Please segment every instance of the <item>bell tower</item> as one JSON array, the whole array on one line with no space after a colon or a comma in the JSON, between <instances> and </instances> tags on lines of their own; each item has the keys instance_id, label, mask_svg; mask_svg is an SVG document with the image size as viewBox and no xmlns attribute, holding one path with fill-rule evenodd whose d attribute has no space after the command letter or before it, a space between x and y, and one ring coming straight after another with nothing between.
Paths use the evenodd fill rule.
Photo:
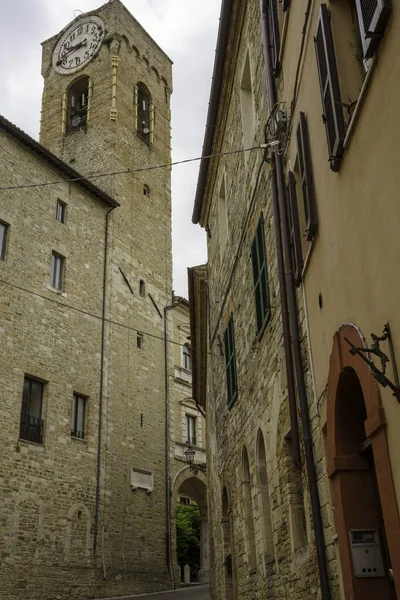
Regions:
<instances>
[{"instance_id":1,"label":"bell tower","mask_svg":"<svg viewBox=\"0 0 400 600\"><path fill-rule=\"evenodd\" d=\"M43 43L42 70L44 85L41 118L41 143L84 176L95 176L92 181L121 204L109 215L104 352L104 395L102 413L99 543L109 579L130 583L130 590L145 589L142 579L146 579L147 590L165 588L167 580L168 516L166 509L167 491L165 477L166 452L165 437L166 410L165 404L164 307L172 303L170 97L172 91L172 62L119 0L111 0L96 10L79 16L56 35ZM88 410L92 428L99 427L100 419ZM99 340L94 340L93 351L98 352Z\"/></svg>"}]
</instances>

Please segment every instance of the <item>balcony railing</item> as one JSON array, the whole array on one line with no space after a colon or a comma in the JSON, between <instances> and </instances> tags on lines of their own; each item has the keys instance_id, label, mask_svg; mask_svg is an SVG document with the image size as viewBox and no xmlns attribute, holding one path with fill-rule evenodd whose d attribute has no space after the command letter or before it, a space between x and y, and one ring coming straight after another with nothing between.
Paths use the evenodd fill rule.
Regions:
<instances>
[{"instance_id":1,"label":"balcony railing","mask_svg":"<svg viewBox=\"0 0 400 600\"><path fill-rule=\"evenodd\" d=\"M25 440L40 444L43 444L44 424L44 420L34 417L30 415L25 415L21 417L20 430L20 438Z\"/></svg>"}]
</instances>

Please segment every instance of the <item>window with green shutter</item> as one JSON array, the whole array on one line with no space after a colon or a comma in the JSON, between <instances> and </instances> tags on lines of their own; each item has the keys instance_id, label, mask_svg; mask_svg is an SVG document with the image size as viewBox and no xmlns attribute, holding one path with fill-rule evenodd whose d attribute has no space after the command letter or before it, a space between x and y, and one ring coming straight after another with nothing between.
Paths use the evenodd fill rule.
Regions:
<instances>
[{"instance_id":1,"label":"window with green shutter","mask_svg":"<svg viewBox=\"0 0 400 600\"><path fill-rule=\"evenodd\" d=\"M266 255L264 231L264 221L263 214L261 213L255 237L252 244L251 254L253 273L254 291L257 325L257 335L260 336L269 320L271 315L267 265L266 260Z\"/></svg>"},{"instance_id":2,"label":"window with green shutter","mask_svg":"<svg viewBox=\"0 0 400 600\"><path fill-rule=\"evenodd\" d=\"M228 409L232 407L238 395L235 348L234 335L233 315L231 314L229 322L224 334L225 359L226 367L228 405Z\"/></svg>"}]
</instances>

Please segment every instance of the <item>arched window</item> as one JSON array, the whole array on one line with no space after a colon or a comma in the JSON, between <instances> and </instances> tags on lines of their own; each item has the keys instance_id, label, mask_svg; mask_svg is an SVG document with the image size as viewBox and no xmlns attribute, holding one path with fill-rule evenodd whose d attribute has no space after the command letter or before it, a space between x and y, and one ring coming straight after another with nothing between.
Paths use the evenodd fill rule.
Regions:
<instances>
[{"instance_id":1,"label":"arched window","mask_svg":"<svg viewBox=\"0 0 400 600\"><path fill-rule=\"evenodd\" d=\"M191 371L191 350L189 344L185 344L182 350L182 354L183 368L189 371Z\"/></svg>"},{"instance_id":2,"label":"arched window","mask_svg":"<svg viewBox=\"0 0 400 600\"><path fill-rule=\"evenodd\" d=\"M243 463L242 466L243 470L242 475L243 476L242 483L242 487L244 510L245 537L247 554L248 565L251 571L255 572L256 568L256 557L255 534L254 526L253 509L251 493L251 481L248 454L246 449L244 446L242 458Z\"/></svg>"},{"instance_id":3,"label":"arched window","mask_svg":"<svg viewBox=\"0 0 400 600\"><path fill-rule=\"evenodd\" d=\"M89 88L89 77L85 76L80 78L71 85L68 92L67 107L67 134L86 128L88 108Z\"/></svg>"},{"instance_id":4,"label":"arched window","mask_svg":"<svg viewBox=\"0 0 400 600\"><path fill-rule=\"evenodd\" d=\"M264 437L261 431L259 430L257 450L257 456L258 462L257 466L260 491L261 495L261 504L262 512L261 516L262 524L262 531L264 539L265 556L272 556L274 552L271 513L268 478L267 472L266 455Z\"/></svg>"},{"instance_id":5,"label":"arched window","mask_svg":"<svg viewBox=\"0 0 400 600\"><path fill-rule=\"evenodd\" d=\"M150 130L151 108L151 98L149 90L141 81L136 87L137 122L137 133L146 143L150 143Z\"/></svg>"}]
</instances>

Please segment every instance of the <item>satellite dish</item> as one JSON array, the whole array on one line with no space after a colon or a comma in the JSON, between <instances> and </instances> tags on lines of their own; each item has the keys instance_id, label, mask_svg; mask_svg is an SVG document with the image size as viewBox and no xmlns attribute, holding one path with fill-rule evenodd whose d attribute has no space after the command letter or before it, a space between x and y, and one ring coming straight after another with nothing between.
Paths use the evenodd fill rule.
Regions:
<instances>
[{"instance_id":1,"label":"satellite dish","mask_svg":"<svg viewBox=\"0 0 400 600\"><path fill-rule=\"evenodd\" d=\"M150 131L149 128L145 127L144 129L143 127L143 133L147 135Z\"/></svg>"},{"instance_id":2,"label":"satellite dish","mask_svg":"<svg viewBox=\"0 0 400 600\"><path fill-rule=\"evenodd\" d=\"M74 115L71 120L71 123L73 127L78 127L80 125L81 121L81 116L79 115Z\"/></svg>"}]
</instances>

